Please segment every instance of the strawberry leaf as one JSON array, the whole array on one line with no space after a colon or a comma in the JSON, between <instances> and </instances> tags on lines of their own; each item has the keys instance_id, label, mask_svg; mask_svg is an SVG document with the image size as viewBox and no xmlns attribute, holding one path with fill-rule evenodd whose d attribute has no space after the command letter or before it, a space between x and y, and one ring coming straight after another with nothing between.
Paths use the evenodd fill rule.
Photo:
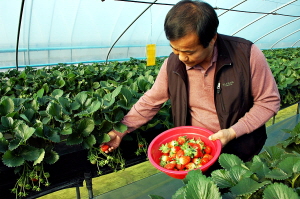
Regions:
<instances>
[{"instance_id":1,"label":"strawberry leaf","mask_svg":"<svg viewBox=\"0 0 300 199\"><path fill-rule=\"evenodd\" d=\"M9 150L5 152L2 158L4 164L9 167L15 167L23 165L25 161L23 157L18 155L19 154L15 154L13 151L9 151Z\"/></svg>"},{"instance_id":2,"label":"strawberry leaf","mask_svg":"<svg viewBox=\"0 0 300 199\"><path fill-rule=\"evenodd\" d=\"M250 178L245 178L238 182L238 184L230 189L233 194L239 196L243 196L254 193L255 192L259 189L266 185L272 183L269 181L264 181L261 183L259 183Z\"/></svg>"},{"instance_id":3,"label":"strawberry leaf","mask_svg":"<svg viewBox=\"0 0 300 199\"><path fill-rule=\"evenodd\" d=\"M236 155L230 154L226 154L224 153L220 155L219 160L220 165L224 168L228 170L231 170L229 169L236 165L240 165L244 164L242 160L238 157Z\"/></svg>"},{"instance_id":4,"label":"strawberry leaf","mask_svg":"<svg viewBox=\"0 0 300 199\"><path fill-rule=\"evenodd\" d=\"M56 152L52 150L47 152L46 153L44 159L45 162L49 164L53 164L58 161L59 157L59 154Z\"/></svg>"},{"instance_id":5,"label":"strawberry leaf","mask_svg":"<svg viewBox=\"0 0 300 199\"><path fill-rule=\"evenodd\" d=\"M204 176L200 170L191 170L187 175L184 181L186 181L185 191L186 197L184 198L198 198L213 199L220 198L221 196L219 190L219 189L215 183L205 176ZM179 194L175 199L183 198Z\"/></svg>"},{"instance_id":6,"label":"strawberry leaf","mask_svg":"<svg viewBox=\"0 0 300 199\"><path fill-rule=\"evenodd\" d=\"M89 136L89 134L93 131L95 127L94 120L90 118L83 118L85 119L81 119L78 124L77 130L80 134L84 136L84 137Z\"/></svg>"},{"instance_id":7,"label":"strawberry leaf","mask_svg":"<svg viewBox=\"0 0 300 199\"><path fill-rule=\"evenodd\" d=\"M227 188L231 187L235 185L235 183L231 178L229 173L230 172L224 169L218 169L220 170L216 170L211 173L211 176L213 180L218 186L218 187L223 188Z\"/></svg>"},{"instance_id":8,"label":"strawberry leaf","mask_svg":"<svg viewBox=\"0 0 300 199\"><path fill-rule=\"evenodd\" d=\"M115 124L114 123L113 129L119 132L125 132L126 131L128 127L120 122L119 122Z\"/></svg>"},{"instance_id":9,"label":"strawberry leaf","mask_svg":"<svg viewBox=\"0 0 300 199\"><path fill-rule=\"evenodd\" d=\"M297 193L290 187L281 183L274 183L274 184L267 186L264 192L264 198L281 199L285 198L292 199L298 199L299 197Z\"/></svg>"},{"instance_id":10,"label":"strawberry leaf","mask_svg":"<svg viewBox=\"0 0 300 199\"><path fill-rule=\"evenodd\" d=\"M88 137L84 138L83 143L83 148L87 149L92 148L92 146L96 144L96 140L94 135L89 135Z\"/></svg>"},{"instance_id":11,"label":"strawberry leaf","mask_svg":"<svg viewBox=\"0 0 300 199\"><path fill-rule=\"evenodd\" d=\"M20 154L25 160L29 161L33 161L39 158L40 152L41 151L37 148L27 145L21 148L22 149L20 153Z\"/></svg>"},{"instance_id":12,"label":"strawberry leaf","mask_svg":"<svg viewBox=\"0 0 300 199\"><path fill-rule=\"evenodd\" d=\"M0 115L5 116L8 114L13 112L14 110L14 103L12 99L10 98L2 98L2 101L0 103Z\"/></svg>"},{"instance_id":13,"label":"strawberry leaf","mask_svg":"<svg viewBox=\"0 0 300 199\"><path fill-rule=\"evenodd\" d=\"M39 148L39 154L38 158L34 161L33 165L36 165L40 163L44 160L45 155L45 151L42 147L40 150Z\"/></svg>"},{"instance_id":14,"label":"strawberry leaf","mask_svg":"<svg viewBox=\"0 0 300 199\"><path fill-rule=\"evenodd\" d=\"M2 133L0 133L0 152L3 153L8 149L8 142L4 137Z\"/></svg>"},{"instance_id":15,"label":"strawberry leaf","mask_svg":"<svg viewBox=\"0 0 300 199\"><path fill-rule=\"evenodd\" d=\"M62 96L64 92L62 91L64 90L59 89L55 89L51 94L51 96L57 99Z\"/></svg>"}]
</instances>

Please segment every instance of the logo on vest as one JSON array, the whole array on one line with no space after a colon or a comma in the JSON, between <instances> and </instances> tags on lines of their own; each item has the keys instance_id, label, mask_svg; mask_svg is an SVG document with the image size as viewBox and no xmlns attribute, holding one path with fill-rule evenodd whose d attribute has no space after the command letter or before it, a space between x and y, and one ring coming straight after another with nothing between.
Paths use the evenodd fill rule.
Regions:
<instances>
[{"instance_id":1,"label":"logo on vest","mask_svg":"<svg viewBox=\"0 0 300 199\"><path fill-rule=\"evenodd\" d=\"M222 83L222 86L226 87L231 86L234 84L234 81L229 81L231 82Z\"/></svg>"}]
</instances>

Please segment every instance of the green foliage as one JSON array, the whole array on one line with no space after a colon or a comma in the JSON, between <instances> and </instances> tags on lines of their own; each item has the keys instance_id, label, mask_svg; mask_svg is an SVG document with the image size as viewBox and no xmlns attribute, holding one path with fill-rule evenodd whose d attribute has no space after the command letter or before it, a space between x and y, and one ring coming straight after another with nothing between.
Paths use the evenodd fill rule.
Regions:
<instances>
[{"instance_id":1,"label":"green foliage","mask_svg":"<svg viewBox=\"0 0 300 199\"><path fill-rule=\"evenodd\" d=\"M221 154L218 160L223 169L216 170L211 173L211 177L207 177L202 174L201 170L191 170L183 181L186 185L178 189L174 194L172 199L186 199L206 198L241 199L269 198L280 199L294 199L299 198L300 177L300 154L288 146L296 144L290 140L297 140L295 135L299 135L300 122L294 129L286 131L291 134L293 138L289 138L288 145L286 140L276 146L266 147L265 151L255 156L250 162L244 162L236 156L231 154ZM150 198L155 199L162 199L162 197L153 195L149 195Z\"/></svg>"},{"instance_id":2,"label":"green foliage","mask_svg":"<svg viewBox=\"0 0 300 199\"><path fill-rule=\"evenodd\" d=\"M270 66L271 70L273 74L279 90L282 102L281 103L282 106L286 106L300 101L300 48L288 48L286 49L282 49L268 50L262 51L265 55Z\"/></svg>"},{"instance_id":3,"label":"green foliage","mask_svg":"<svg viewBox=\"0 0 300 199\"><path fill-rule=\"evenodd\" d=\"M16 173L20 173L20 179L27 175L30 169L24 169L21 174L19 167L24 167L40 165L45 163L52 164L59 160L59 155L55 150L56 144L63 143L67 146L80 145L84 149L88 150L88 159L97 164L100 173L100 168L107 165L115 169L124 168L125 164L121 153L104 154L99 151L99 145L110 140L108 133L111 129L122 132L128 129L121 121L127 112L144 92L150 89L156 77L163 59L157 59L158 66L146 66L145 61L133 59L127 62L112 62L107 65L96 63L89 65L80 64L76 66L72 65L60 64L51 68L47 67L38 69L27 67L22 71L10 70L0 74L0 153L3 164L9 167L16 167ZM168 101L157 116L150 122L134 132L130 136L141 131L154 127L162 121L165 126L171 127ZM147 143L142 151L146 154Z\"/></svg>"}]
</instances>

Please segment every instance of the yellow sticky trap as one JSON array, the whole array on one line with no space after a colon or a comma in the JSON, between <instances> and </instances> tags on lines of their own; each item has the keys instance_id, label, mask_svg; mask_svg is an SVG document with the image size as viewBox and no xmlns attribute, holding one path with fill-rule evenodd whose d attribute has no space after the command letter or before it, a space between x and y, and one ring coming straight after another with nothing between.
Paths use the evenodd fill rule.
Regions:
<instances>
[{"instance_id":1,"label":"yellow sticky trap","mask_svg":"<svg viewBox=\"0 0 300 199\"><path fill-rule=\"evenodd\" d=\"M156 45L154 44L149 44L146 46L147 62L147 66L155 65L156 61Z\"/></svg>"}]
</instances>

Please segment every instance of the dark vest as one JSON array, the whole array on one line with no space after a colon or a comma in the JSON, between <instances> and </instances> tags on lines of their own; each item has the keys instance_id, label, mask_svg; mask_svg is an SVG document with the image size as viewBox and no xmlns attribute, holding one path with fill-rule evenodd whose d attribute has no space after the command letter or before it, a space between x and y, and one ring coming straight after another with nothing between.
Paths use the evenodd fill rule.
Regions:
<instances>
[{"instance_id":1,"label":"dark vest","mask_svg":"<svg viewBox=\"0 0 300 199\"><path fill-rule=\"evenodd\" d=\"M214 94L215 105L221 129L226 129L234 124L249 111L253 104L253 98L251 94L250 54L252 42L241 38L222 35L218 34L217 42L218 54L216 69L214 80L215 88ZM172 115L174 123L174 126L179 126L190 125L190 119L189 102L187 74L185 65L179 60L177 55L171 53L168 62L167 72L168 74L168 82L170 98L172 109ZM253 132L242 136L229 142L221 151L232 154L235 154L245 161L250 160L254 155L259 153L265 143L266 137L266 133L265 126L263 126Z\"/></svg>"}]
</instances>

